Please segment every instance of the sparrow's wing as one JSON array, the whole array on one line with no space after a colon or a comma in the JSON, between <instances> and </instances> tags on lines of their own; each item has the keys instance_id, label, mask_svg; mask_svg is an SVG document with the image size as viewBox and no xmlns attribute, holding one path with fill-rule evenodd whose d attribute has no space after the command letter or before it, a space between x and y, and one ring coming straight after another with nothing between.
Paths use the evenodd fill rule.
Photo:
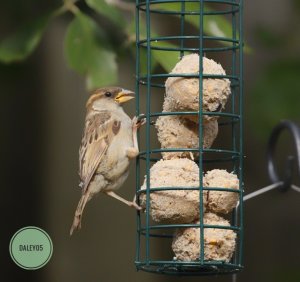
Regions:
<instances>
[{"instance_id":1,"label":"sparrow's wing","mask_svg":"<svg viewBox=\"0 0 300 282\"><path fill-rule=\"evenodd\" d=\"M107 111L102 111L86 119L86 122L82 140L79 152L79 174L81 181L82 192L85 192L95 172L107 150L108 147L115 135L117 135L120 129L121 122L113 118L111 114Z\"/></svg>"}]
</instances>

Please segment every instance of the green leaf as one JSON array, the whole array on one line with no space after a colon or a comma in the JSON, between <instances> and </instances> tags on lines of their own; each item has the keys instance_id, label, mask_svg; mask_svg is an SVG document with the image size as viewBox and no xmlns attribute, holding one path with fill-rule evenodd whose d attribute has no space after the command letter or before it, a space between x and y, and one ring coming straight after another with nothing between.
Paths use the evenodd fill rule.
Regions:
<instances>
[{"instance_id":1,"label":"green leaf","mask_svg":"<svg viewBox=\"0 0 300 282\"><path fill-rule=\"evenodd\" d=\"M297 12L299 13L300 11L300 0L293 0L293 4L295 7Z\"/></svg>"},{"instance_id":2,"label":"green leaf","mask_svg":"<svg viewBox=\"0 0 300 282\"><path fill-rule=\"evenodd\" d=\"M134 57L136 54L135 48L136 46L136 33L135 28L136 28L135 24L135 20L132 21L132 22L127 25L126 30L127 36L130 43L131 47L130 49ZM142 74L146 74L147 72L147 49L145 48L140 48L140 59L139 57L140 63L140 73ZM142 40L146 38L146 29L145 24L141 19L140 24L140 40ZM155 57L152 57L151 64L151 72L157 67L158 63Z\"/></svg>"},{"instance_id":3,"label":"green leaf","mask_svg":"<svg viewBox=\"0 0 300 282\"><path fill-rule=\"evenodd\" d=\"M204 16L203 19L204 23L203 27L205 34L218 37L232 37L232 30L231 23L224 16L220 15L210 15L208 16ZM168 3L168 5L163 4L154 6L160 10L171 11L180 11L182 6L177 3ZM196 27L199 28L200 25L199 16L195 15L185 15L185 21L190 23ZM200 11L200 3L194 2L185 2L185 11ZM212 12L214 9L208 8L205 4L205 12Z\"/></svg>"},{"instance_id":4,"label":"green leaf","mask_svg":"<svg viewBox=\"0 0 300 282\"><path fill-rule=\"evenodd\" d=\"M268 66L266 70L264 70L249 96L250 101L252 105L252 109L250 112L251 123L255 129L255 132L258 133L261 137L266 138L271 129L282 119L290 119L299 120L299 104L298 106L300 83L300 62L299 58L294 60L290 59L285 61L279 61Z\"/></svg>"},{"instance_id":5,"label":"green leaf","mask_svg":"<svg viewBox=\"0 0 300 282\"><path fill-rule=\"evenodd\" d=\"M86 2L91 8L96 10L99 14L104 16L111 20L113 23L120 27L124 27L124 26L126 23L124 18L122 14L117 8L113 6L108 4L105 0L86 0Z\"/></svg>"},{"instance_id":6,"label":"green leaf","mask_svg":"<svg viewBox=\"0 0 300 282\"><path fill-rule=\"evenodd\" d=\"M226 19L226 17L218 15L212 15L204 17L204 32L209 35L219 37L223 37L232 38L232 29L231 22ZM179 60L180 53L175 51L169 51L151 50L153 64L157 62L160 65L169 73L174 67ZM167 4L156 4L153 8L158 10L173 11L181 11L181 3L169 3ZM163 41L159 41L157 42L151 42L152 46L167 48L174 48L179 47L176 45L169 42ZM146 72L146 48L141 48L141 72L144 73ZM191 16L185 15L185 21L199 28L199 16ZM192 11L199 10L199 3L191 2L185 2L185 7L186 11ZM146 27L141 17L140 24L140 39L146 39ZM132 38L134 31L134 25L130 25L127 31ZM154 31L154 27L152 26L151 37L159 37L159 35ZM246 45L243 50L247 53L251 53L253 51ZM214 11L207 7L205 7L206 11ZM230 44L230 43L223 41L222 44L226 45ZM191 52L185 52L185 54L189 54Z\"/></svg>"},{"instance_id":7,"label":"green leaf","mask_svg":"<svg viewBox=\"0 0 300 282\"><path fill-rule=\"evenodd\" d=\"M106 47L107 45L103 32L99 26L89 17L79 12L78 12L68 28L65 40L65 52L69 66L81 74L87 75L87 87L91 90L101 86L110 85L117 83L117 72L116 55L112 50Z\"/></svg>"},{"instance_id":8,"label":"green leaf","mask_svg":"<svg viewBox=\"0 0 300 282\"><path fill-rule=\"evenodd\" d=\"M272 49L276 49L284 47L285 43L287 42L286 38L286 34L281 34L277 31L275 31L267 27L262 25L258 25L255 29L255 35L256 37L264 47L268 48L268 50Z\"/></svg>"},{"instance_id":9,"label":"green leaf","mask_svg":"<svg viewBox=\"0 0 300 282\"><path fill-rule=\"evenodd\" d=\"M39 43L46 28L50 18L51 18L52 14L47 15L42 17L30 23L25 25L18 31L14 34L5 39L0 42L0 62L7 63L7 64L24 60L35 50Z\"/></svg>"},{"instance_id":10,"label":"green leaf","mask_svg":"<svg viewBox=\"0 0 300 282\"><path fill-rule=\"evenodd\" d=\"M156 68L158 64L168 72L170 72L174 67L179 60L179 52L155 50L151 50L151 73ZM140 48L140 74L147 74L147 48ZM162 41L152 42L152 46L167 48L174 48L179 47L174 44L168 42ZM131 39L135 37L135 26L134 21L127 26L126 31L131 41L136 41ZM140 40L146 39L146 26L142 19L140 21ZM159 37L158 33L155 31L152 32L152 37ZM186 51L185 54L189 54ZM155 28L151 27L153 30Z\"/></svg>"},{"instance_id":11,"label":"green leaf","mask_svg":"<svg viewBox=\"0 0 300 282\"><path fill-rule=\"evenodd\" d=\"M99 48L92 51L91 55L94 59L93 63L89 67L87 78L87 89L92 90L102 86L113 85L118 81L117 77L118 77L117 69L116 56L114 52Z\"/></svg>"},{"instance_id":12,"label":"green leaf","mask_svg":"<svg viewBox=\"0 0 300 282\"><path fill-rule=\"evenodd\" d=\"M162 51L154 50L153 52L152 50L153 57L167 72L171 72L172 68L173 69L180 59L180 52L172 51ZM175 45L170 43L161 41L162 42L157 43L157 46L165 48L172 48L179 47ZM189 54L189 52L185 52L185 54Z\"/></svg>"},{"instance_id":13,"label":"green leaf","mask_svg":"<svg viewBox=\"0 0 300 282\"><path fill-rule=\"evenodd\" d=\"M204 32L209 35L219 37L223 37L232 38L232 27L230 22L224 16L216 15L212 15L204 17ZM180 58L180 52L173 51L169 51L151 50L152 60L155 64L157 63L163 67L169 73L174 67ZM155 4L155 9L159 10L172 11L181 11L181 3L169 3L167 4ZM169 42L163 41L159 41L157 42L151 42L152 46L167 48L174 48L178 47L177 45ZM191 16L185 15L185 21L199 28L199 17L195 16ZM141 71L146 73L146 48L141 48ZM192 11L199 10L199 3L191 2L185 2L185 7L186 11ZM140 25L140 39L146 38L146 28L145 24L141 18ZM159 37L159 35L154 31L154 27L152 26L151 37ZM243 50L247 53L251 53L253 51L246 45ZM128 30L133 34L134 27L132 25ZM230 44L230 43L223 41L222 44L226 45ZM206 11L214 11L206 7ZM189 54L191 52L185 52L185 54Z\"/></svg>"},{"instance_id":14,"label":"green leaf","mask_svg":"<svg viewBox=\"0 0 300 282\"><path fill-rule=\"evenodd\" d=\"M232 38L232 26L231 22L225 16L221 15L211 15L203 17L203 29L204 33L211 36L220 37ZM168 3L168 5L162 4L154 6L160 10L173 11L181 11L181 6L177 3ZM184 20L199 29L200 25L199 16L191 15L186 15ZM196 2L185 2L185 11L198 11L200 8L200 4ZM251 53L252 49L248 46L244 44L244 53ZM214 10L205 5L205 12L213 12ZM224 41L219 41L224 45L228 46L231 43ZM237 39L239 36L237 32Z\"/></svg>"}]
</instances>

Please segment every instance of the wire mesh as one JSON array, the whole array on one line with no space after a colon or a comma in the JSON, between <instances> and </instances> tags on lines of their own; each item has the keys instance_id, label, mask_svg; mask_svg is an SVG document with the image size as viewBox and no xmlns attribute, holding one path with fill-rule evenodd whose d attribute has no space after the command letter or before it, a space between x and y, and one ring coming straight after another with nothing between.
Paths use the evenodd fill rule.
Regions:
<instances>
[{"instance_id":1,"label":"wire mesh","mask_svg":"<svg viewBox=\"0 0 300 282\"><path fill-rule=\"evenodd\" d=\"M136 0L136 115L146 117L146 125L139 137L139 141L142 148L136 162L136 193L138 201L143 192L146 196L146 211L137 213L136 268L140 270L156 273L180 275L205 275L231 273L237 272L243 268L243 129L243 40L243 4L242 0ZM159 191L183 190L199 190L199 209L200 215L199 224L159 224L152 222L150 215L150 194ZM150 188L150 172L151 164L161 159L160 154L164 152L186 152L199 152L199 157L196 161L199 167L199 187L168 187ZM153 125L157 117L167 115L192 116L198 116L199 132L199 147L195 149L188 148L167 148L161 149L155 140L156 134ZM191 111L179 112L161 112L162 104L158 102L164 97L165 91L164 81L169 77L199 78L199 109L196 113ZM203 195L204 191L223 191L239 193L239 205L228 217L230 221L230 226L211 225L205 224L203 220L204 210ZM235 252L230 262L215 260L206 260L204 246L204 230L209 228L230 229L237 233L237 239ZM173 258L171 253L157 251L163 246L172 246L167 240L172 240L175 228L200 228L200 243L199 258L194 261L179 261ZM231 83L231 96L225 110L221 112L203 112L203 80L208 78L228 78ZM164 70L158 67L154 68L154 61L157 56L156 52L167 59L170 54L177 54L179 60L186 54L195 53L199 54L199 75L189 73L171 74L169 70ZM239 190L217 187L203 187L203 172L209 168L222 168L233 171L239 177ZM203 149L203 116L219 116L219 132L226 131L230 142L225 142L226 146L219 142L210 149ZM231 37L226 37L219 31L220 36L211 36L205 26L211 24L210 17L225 17L231 22ZM211 75L203 74L203 56L220 60L225 57L226 75ZM158 36L153 30L153 23L156 17L163 17L163 24L175 23L176 27L172 28L172 34ZM187 18L197 21L199 27L196 31L189 26ZM145 175L146 190L140 190Z\"/></svg>"}]
</instances>

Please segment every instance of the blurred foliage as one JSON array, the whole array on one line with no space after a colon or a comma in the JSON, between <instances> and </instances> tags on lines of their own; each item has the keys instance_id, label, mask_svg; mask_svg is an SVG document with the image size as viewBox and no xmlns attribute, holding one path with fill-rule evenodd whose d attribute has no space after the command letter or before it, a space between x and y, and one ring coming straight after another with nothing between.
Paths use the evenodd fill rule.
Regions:
<instances>
[{"instance_id":1,"label":"blurred foliage","mask_svg":"<svg viewBox=\"0 0 300 282\"><path fill-rule=\"evenodd\" d=\"M27 58L35 49L39 43L44 32L50 19L50 15L47 15L36 20L24 26L16 33L2 41L0 45L0 61L6 63L11 63L17 61L21 61Z\"/></svg>"},{"instance_id":2,"label":"blurred foliage","mask_svg":"<svg viewBox=\"0 0 300 282\"><path fill-rule=\"evenodd\" d=\"M278 36L278 32L267 28L264 26L260 25L256 27L255 33L258 40L265 48L272 49L277 49L278 47L282 47L284 44L284 42L280 36Z\"/></svg>"},{"instance_id":3,"label":"blurred foliage","mask_svg":"<svg viewBox=\"0 0 300 282\"><path fill-rule=\"evenodd\" d=\"M103 0L86 0L86 2L90 7L96 11L101 15L108 18L111 21L117 26L121 28L123 28L126 26L126 22L124 17L121 11L110 4Z\"/></svg>"},{"instance_id":4,"label":"blurred foliage","mask_svg":"<svg viewBox=\"0 0 300 282\"><path fill-rule=\"evenodd\" d=\"M300 12L300 0L293 0L295 8L299 11L297 12Z\"/></svg>"},{"instance_id":5,"label":"blurred foliage","mask_svg":"<svg viewBox=\"0 0 300 282\"><path fill-rule=\"evenodd\" d=\"M254 101L252 106L256 110L251 111L252 119L255 125L256 132L260 134L263 137L267 137L273 126L277 124L279 120L288 118L296 120L299 119L299 107L298 100L299 102L300 76L300 57L298 58L281 60L274 62L267 66L267 68L262 71L260 77L251 93Z\"/></svg>"},{"instance_id":6,"label":"blurred foliage","mask_svg":"<svg viewBox=\"0 0 300 282\"><path fill-rule=\"evenodd\" d=\"M87 77L87 85L90 90L102 83L106 83L108 85L115 84L117 77L117 72L116 55L106 41L105 35L100 26L99 26L89 17L77 10L76 16L69 25L65 39L65 52L70 67ZM99 74L101 74L101 80L99 80Z\"/></svg>"},{"instance_id":7,"label":"blurred foliage","mask_svg":"<svg viewBox=\"0 0 300 282\"><path fill-rule=\"evenodd\" d=\"M299 112L300 66L300 39L299 35L300 21L300 0L293 0L293 16L289 18L290 27L281 32L265 25L264 26L258 25L256 31L256 37L260 45L260 50L268 52L272 59L265 67L258 70L257 80L252 87L250 95L252 103L251 107L254 109L250 111L250 117L255 127L255 131L261 139L266 140L271 130L280 120L287 119L292 119L299 122L300 120Z\"/></svg>"},{"instance_id":8,"label":"blurred foliage","mask_svg":"<svg viewBox=\"0 0 300 282\"><path fill-rule=\"evenodd\" d=\"M125 52L132 54L135 58L135 23L130 19L134 18L135 8L135 3L117 0L64 0L61 7L25 25L18 31L0 42L0 62L8 64L23 61L36 49L49 22L64 14L69 13L73 14L73 19L69 22L65 38L65 55L69 66L74 70L86 77L87 87L90 90L102 86L115 84L118 80L118 58ZM232 37L232 31L231 22L225 17L221 15L215 16L205 17L204 31L207 35L221 37ZM156 51L152 55L153 60L151 68L153 69L159 65L167 71L171 70L178 60L178 52ZM168 11L180 9L180 3L170 3L158 6L156 7ZM118 33L122 33L125 39L120 44L116 44L111 33L112 28ZM199 29L199 17L191 16L186 16L185 21ZM199 3L186 3L186 9L194 10L200 8ZM153 44L158 44L162 47L175 47L177 46L169 42L164 41L162 42L153 42ZM140 29L142 34L146 35L145 18L141 18L141 24ZM141 51L141 59L146 60L146 49ZM205 11L214 11L206 4ZM158 32L154 31L151 36L159 36ZM145 65L141 71L146 72ZM152 31L156 25L152 23ZM104 18L106 25L102 23ZM224 45L229 44L224 41ZM107 26L107 21L110 26Z\"/></svg>"}]
</instances>

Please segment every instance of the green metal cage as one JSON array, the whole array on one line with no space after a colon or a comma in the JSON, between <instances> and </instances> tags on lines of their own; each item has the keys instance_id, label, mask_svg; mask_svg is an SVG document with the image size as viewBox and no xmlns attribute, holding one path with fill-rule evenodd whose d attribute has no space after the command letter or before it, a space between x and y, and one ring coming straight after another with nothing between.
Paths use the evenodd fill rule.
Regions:
<instances>
[{"instance_id":1,"label":"green metal cage","mask_svg":"<svg viewBox=\"0 0 300 282\"><path fill-rule=\"evenodd\" d=\"M141 150L136 162L136 195L138 200L141 193L146 193L146 212L137 212L137 236L135 264L138 270L164 274L185 275L203 275L235 273L243 269L243 124L243 0L136 0L136 54L137 58L136 67L136 114L141 117L146 116L145 137L145 148ZM153 163L160 159L159 153L174 151L199 151L199 159L196 160L199 167L199 188L181 187L167 187L159 188L159 191L168 190L199 190L200 204L200 224L156 224L151 221L150 214L150 194L158 190L157 188L150 188L150 168ZM175 148L160 149L152 144L151 138L155 138L154 134L153 125L157 117L164 115L198 115L199 127L199 149ZM163 112L155 110L154 99L155 94L164 96L165 87L164 83L167 78L172 76L199 79L199 112ZM171 256L167 259L154 256L155 245L162 240L172 240L171 229L192 227L200 229L200 242L199 259L195 261L175 261ZM203 203L203 192L206 190L225 191L239 193L239 204L230 215L230 226L208 225L204 224L203 219L204 210ZM237 233L237 245L233 257L230 262L205 260L204 247L204 231L207 228L231 229ZM231 96L224 111L220 112L204 112L202 108L203 82L207 78L228 78L231 82ZM187 73L177 74L171 74L161 68L153 68L153 61L155 57L155 52L165 52L166 56L173 53L177 54L178 60L188 53L199 53L199 75ZM225 167L238 175L239 181L239 189L230 189L218 187L211 188L203 187L203 172L209 167L219 168ZM203 149L203 115L212 115L219 116L219 132L227 131L227 138L226 147L218 144L209 149ZM205 33L205 24L209 24L209 18L219 16L226 17L232 24L232 37L214 36ZM203 75L203 60L204 56L220 59L226 58L226 75ZM178 22L171 35L157 36L153 31L152 24L153 18L163 16L164 23L173 22ZM199 23L199 28L192 34L188 31L186 17L191 17ZM146 175L146 190L140 190L141 181ZM143 137L141 132L139 139ZM160 109L163 105L158 105Z\"/></svg>"}]
</instances>

